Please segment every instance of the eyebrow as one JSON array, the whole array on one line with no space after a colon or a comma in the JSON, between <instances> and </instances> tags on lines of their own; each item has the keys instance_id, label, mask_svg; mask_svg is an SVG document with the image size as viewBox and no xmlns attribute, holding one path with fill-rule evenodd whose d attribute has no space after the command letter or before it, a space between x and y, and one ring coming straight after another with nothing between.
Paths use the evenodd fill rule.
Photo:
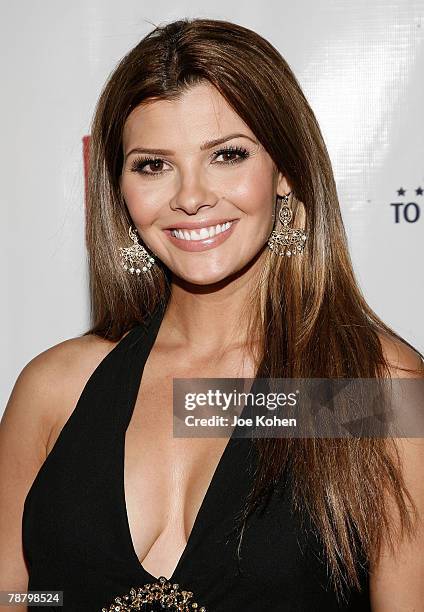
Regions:
<instances>
[{"instance_id":1,"label":"eyebrow","mask_svg":"<svg viewBox=\"0 0 424 612\"><path fill-rule=\"evenodd\" d=\"M246 138L252 141L253 143L258 144L258 142L249 136L245 134L239 133L234 133L223 137L205 142L201 144L200 149L201 151L206 150L221 144L227 141L232 139L241 137ZM136 147L127 152L125 156L125 160L130 155L134 153L149 153L159 155L173 155L176 153L174 151L166 149L160 149L150 148Z\"/></svg>"}]
</instances>

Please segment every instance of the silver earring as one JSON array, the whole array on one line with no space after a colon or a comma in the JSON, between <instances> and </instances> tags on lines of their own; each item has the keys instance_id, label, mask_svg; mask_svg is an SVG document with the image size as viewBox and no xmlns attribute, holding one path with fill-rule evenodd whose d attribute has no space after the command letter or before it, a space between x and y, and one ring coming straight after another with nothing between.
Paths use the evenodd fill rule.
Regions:
<instances>
[{"instance_id":1,"label":"silver earring","mask_svg":"<svg viewBox=\"0 0 424 612\"><path fill-rule=\"evenodd\" d=\"M278 216L283 226L281 230L272 232L268 241L268 245L271 250L278 255L285 256L290 256L302 253L304 248L307 237L306 233L302 229L296 228L289 228L288 225L292 218L292 211L288 204L290 192L289 194L282 196L282 202Z\"/></svg>"},{"instance_id":2,"label":"silver earring","mask_svg":"<svg viewBox=\"0 0 424 612\"><path fill-rule=\"evenodd\" d=\"M132 274L136 273L138 276L141 272L146 273L151 268L155 261L154 259L143 246L139 244L137 236L131 225L129 228L129 235L134 244L129 247L120 247L119 251L121 258L121 265L126 271Z\"/></svg>"}]
</instances>

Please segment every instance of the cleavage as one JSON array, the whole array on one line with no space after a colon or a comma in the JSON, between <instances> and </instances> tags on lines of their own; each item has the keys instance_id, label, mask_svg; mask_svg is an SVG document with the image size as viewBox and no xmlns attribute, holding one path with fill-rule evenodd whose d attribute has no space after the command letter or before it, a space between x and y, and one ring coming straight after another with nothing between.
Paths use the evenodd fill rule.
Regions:
<instances>
[{"instance_id":1,"label":"cleavage","mask_svg":"<svg viewBox=\"0 0 424 612\"><path fill-rule=\"evenodd\" d=\"M142 567L153 576L171 576L185 549L197 518L205 510L203 503L229 438L174 438L172 427L172 377L162 377L160 383L149 376L147 367L125 436L124 480L127 516L134 550Z\"/></svg>"}]
</instances>

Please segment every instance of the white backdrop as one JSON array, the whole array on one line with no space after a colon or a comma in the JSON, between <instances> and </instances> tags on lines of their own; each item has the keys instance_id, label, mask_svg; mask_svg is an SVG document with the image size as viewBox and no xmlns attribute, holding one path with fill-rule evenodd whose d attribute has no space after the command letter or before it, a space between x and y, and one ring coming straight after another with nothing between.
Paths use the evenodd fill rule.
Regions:
<instances>
[{"instance_id":1,"label":"white backdrop","mask_svg":"<svg viewBox=\"0 0 424 612\"><path fill-rule=\"evenodd\" d=\"M228 19L257 31L279 48L297 76L317 116L331 156L356 273L367 300L379 315L414 345L424 352L423 306L424 302L423 262L424 240L424 147L422 110L424 106L424 0L307 0L246 3L157 0L153 3L130 0L73 0L72 4L63 0L2 0L0 34L2 143L0 148L2 255L0 259L2 279L1 318L2 322L0 416L18 373L31 358L52 345L85 331L89 323L86 260L84 237L84 192L82 139L87 133L100 88L120 58L157 24L188 16Z\"/></svg>"}]
</instances>

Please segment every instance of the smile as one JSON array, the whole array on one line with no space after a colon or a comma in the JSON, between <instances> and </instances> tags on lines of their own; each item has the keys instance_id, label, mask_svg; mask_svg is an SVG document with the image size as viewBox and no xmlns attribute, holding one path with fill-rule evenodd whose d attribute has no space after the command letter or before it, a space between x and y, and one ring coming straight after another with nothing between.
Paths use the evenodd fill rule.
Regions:
<instances>
[{"instance_id":1,"label":"smile","mask_svg":"<svg viewBox=\"0 0 424 612\"><path fill-rule=\"evenodd\" d=\"M191 241L190 240L198 241L213 237L229 229L233 222L228 221L228 222L222 224L218 224L214 226L204 227L195 230L179 229L175 229L171 230L171 235L178 239Z\"/></svg>"},{"instance_id":2,"label":"smile","mask_svg":"<svg viewBox=\"0 0 424 612\"><path fill-rule=\"evenodd\" d=\"M196 252L205 251L217 247L226 241L230 237L238 223L238 218L224 223L194 229L180 228L165 229L164 231L171 243L181 250L189 252Z\"/></svg>"}]
</instances>

